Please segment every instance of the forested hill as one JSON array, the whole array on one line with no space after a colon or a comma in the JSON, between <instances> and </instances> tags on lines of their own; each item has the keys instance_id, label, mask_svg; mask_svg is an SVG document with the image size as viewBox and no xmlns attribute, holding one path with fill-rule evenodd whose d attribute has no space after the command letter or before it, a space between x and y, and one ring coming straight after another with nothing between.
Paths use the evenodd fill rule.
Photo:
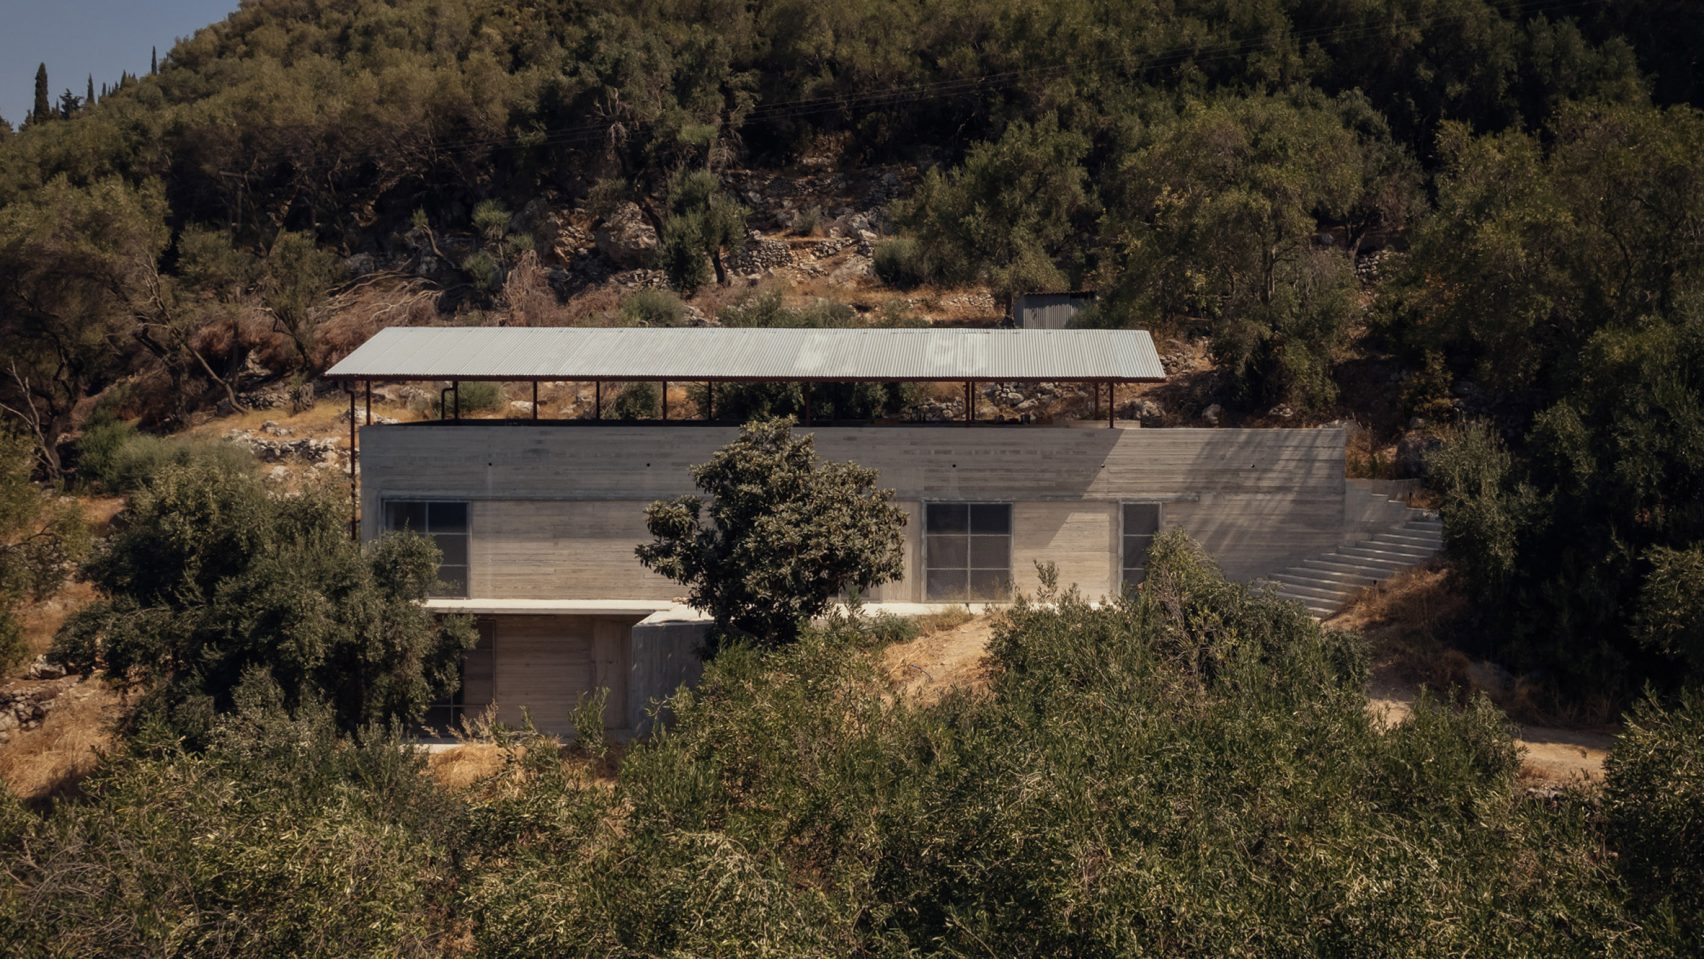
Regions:
<instances>
[{"instance_id":1,"label":"forested hill","mask_svg":"<svg viewBox=\"0 0 1704 959\"><path fill-rule=\"evenodd\" d=\"M860 230L882 285L993 292L1092 287L1103 295L1086 322L1144 327L1206 343L1216 374L1202 400L1249 414L1369 419L1363 400L1377 396L1386 422L1419 424L1442 446L1428 477L1444 496L1452 560L1508 660L1630 682L1673 662L1704 662L1697 596L1704 593L1704 229L1703 6L1684 0L944 0L606 3L601 0L257 0L171 49L157 70L92 103L65 102L0 140L0 401L11 424L36 440L44 475L68 478L78 430L94 415L123 415L165 428L236 394L245 375L310 381L352 340L377 324L456 316L471 322L530 322L597 282L559 262L566 240L628 218L656 241L638 254L683 295L716 293L752 227L776 219L733 183L752 172L879 171L895 187ZM679 322L685 307L653 302L624 321ZM1401 252L1371 271L1358 258L1383 247Z\"/></svg>"}]
</instances>

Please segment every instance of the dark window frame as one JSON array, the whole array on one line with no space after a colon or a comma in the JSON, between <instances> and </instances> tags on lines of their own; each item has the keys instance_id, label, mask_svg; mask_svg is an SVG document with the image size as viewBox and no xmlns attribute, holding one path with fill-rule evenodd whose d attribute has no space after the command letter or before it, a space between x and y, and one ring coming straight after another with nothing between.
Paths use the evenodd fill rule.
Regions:
<instances>
[{"instance_id":1,"label":"dark window frame","mask_svg":"<svg viewBox=\"0 0 1704 959\"><path fill-rule=\"evenodd\" d=\"M1132 589L1145 580L1148 551L1163 525L1164 511L1162 503L1150 501L1119 502L1119 561L1118 580L1121 590ZM1137 524L1137 529L1132 529L1132 510L1151 511L1151 521Z\"/></svg>"},{"instance_id":2,"label":"dark window frame","mask_svg":"<svg viewBox=\"0 0 1704 959\"><path fill-rule=\"evenodd\" d=\"M1014 509L1011 501L926 501L922 503L922 593L924 602L1009 602L1014 594L1012 563L1014 544ZM958 573L960 580L955 589L938 591L933 587L933 581ZM990 550L1002 554L1003 565L991 560Z\"/></svg>"},{"instance_id":3,"label":"dark window frame","mask_svg":"<svg viewBox=\"0 0 1704 959\"><path fill-rule=\"evenodd\" d=\"M385 498L381 506L383 527L386 532L412 531L432 538L445 558L459 558L460 562L440 562L438 584L428 593L431 598L466 598L470 596L471 544L472 535L471 504L466 500L439 498L408 498ZM419 511L421 528L416 529L412 524L413 517L405 517L401 526L396 522L398 512L415 508ZM446 514L441 522L445 528L440 528L433 522L441 510ZM442 575L446 570L459 572L459 576L447 579ZM452 518L459 507L459 523Z\"/></svg>"}]
</instances>

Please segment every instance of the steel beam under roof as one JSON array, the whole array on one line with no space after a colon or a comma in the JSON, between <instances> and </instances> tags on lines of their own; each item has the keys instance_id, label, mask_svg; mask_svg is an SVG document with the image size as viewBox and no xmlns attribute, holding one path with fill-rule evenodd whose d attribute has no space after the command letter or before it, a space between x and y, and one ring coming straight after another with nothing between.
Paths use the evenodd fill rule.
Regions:
<instances>
[{"instance_id":1,"label":"steel beam under roof","mask_svg":"<svg viewBox=\"0 0 1704 959\"><path fill-rule=\"evenodd\" d=\"M336 380L681 381L1081 381L1136 382L1164 380L1164 372L1148 332L1130 330L650 328L392 327L380 331L326 374Z\"/></svg>"}]
</instances>

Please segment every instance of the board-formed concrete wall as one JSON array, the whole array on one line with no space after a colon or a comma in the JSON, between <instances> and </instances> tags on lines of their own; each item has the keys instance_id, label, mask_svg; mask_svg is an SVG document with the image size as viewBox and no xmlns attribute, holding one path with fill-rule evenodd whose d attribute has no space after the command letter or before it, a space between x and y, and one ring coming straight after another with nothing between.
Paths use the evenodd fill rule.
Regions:
<instances>
[{"instance_id":1,"label":"board-formed concrete wall","mask_svg":"<svg viewBox=\"0 0 1704 959\"><path fill-rule=\"evenodd\" d=\"M1163 527L1182 527L1203 544L1234 579L1253 579L1338 545L1344 526L1344 435L1342 429L1258 430L942 426L809 427L821 456L872 466L908 513L905 579L880 588L871 599L894 602L922 600L919 571L921 504L931 501L1013 502L1013 575L1020 590L1034 588L1034 559L1056 563L1062 583L1075 583L1092 597L1112 592L1117 583L1119 502L1160 502ZM384 499L459 499L471 501L470 596L491 598L675 599L682 589L640 567L632 551L646 536L642 509L654 499L695 492L687 471L737 435L735 428L694 425L532 424L470 421L457 424L404 424L367 427L360 432L364 535L378 534Z\"/></svg>"}]
</instances>

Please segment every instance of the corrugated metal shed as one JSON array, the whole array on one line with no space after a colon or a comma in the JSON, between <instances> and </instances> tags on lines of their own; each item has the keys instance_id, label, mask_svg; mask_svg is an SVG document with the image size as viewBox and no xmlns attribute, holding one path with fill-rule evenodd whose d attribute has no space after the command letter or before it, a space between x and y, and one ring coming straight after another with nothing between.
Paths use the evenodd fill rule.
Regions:
<instances>
[{"instance_id":1,"label":"corrugated metal shed","mask_svg":"<svg viewBox=\"0 0 1704 959\"><path fill-rule=\"evenodd\" d=\"M1133 382L1162 380L1165 374L1147 331L1105 330L637 328L392 327L382 330L328 372L330 378L350 380L461 380L630 381L653 380L1015 381L1064 380Z\"/></svg>"},{"instance_id":2,"label":"corrugated metal shed","mask_svg":"<svg viewBox=\"0 0 1704 959\"><path fill-rule=\"evenodd\" d=\"M1089 292L1061 292L1057 293L1029 293L1017 297L1013 304L1013 319L1016 326L1025 329L1065 329L1078 313L1095 302L1096 294Z\"/></svg>"}]
</instances>

